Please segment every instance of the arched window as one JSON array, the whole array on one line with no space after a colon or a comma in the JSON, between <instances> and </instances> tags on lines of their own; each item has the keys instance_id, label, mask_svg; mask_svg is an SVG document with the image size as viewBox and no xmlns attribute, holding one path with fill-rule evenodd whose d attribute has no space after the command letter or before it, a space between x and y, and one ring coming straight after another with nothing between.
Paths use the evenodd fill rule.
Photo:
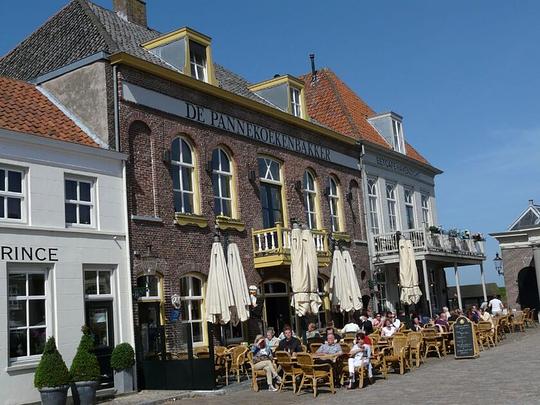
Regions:
<instances>
[{"instance_id":1,"label":"arched window","mask_svg":"<svg viewBox=\"0 0 540 405\"><path fill-rule=\"evenodd\" d=\"M183 276L180 280L181 311L183 322L191 325L192 339L194 344L204 342L203 325L203 318L202 309L203 305L202 284L202 280L195 276Z\"/></svg>"},{"instance_id":2,"label":"arched window","mask_svg":"<svg viewBox=\"0 0 540 405\"><path fill-rule=\"evenodd\" d=\"M232 172L231 161L226 152L222 149L218 148L213 151L212 156L212 178L214 197L214 211L216 215L221 215L229 217L233 217L232 206L232 195L231 191L232 187Z\"/></svg>"},{"instance_id":3,"label":"arched window","mask_svg":"<svg viewBox=\"0 0 540 405\"><path fill-rule=\"evenodd\" d=\"M316 202L317 194L315 181L313 176L310 171L306 170L304 174L303 183L305 205L306 221L309 228L313 229L317 228L317 215Z\"/></svg>"},{"instance_id":4,"label":"arched window","mask_svg":"<svg viewBox=\"0 0 540 405\"><path fill-rule=\"evenodd\" d=\"M330 210L330 216L331 222L332 232L341 232L340 221L340 204L339 187L337 181L333 177L329 177L329 188L328 195Z\"/></svg>"},{"instance_id":5,"label":"arched window","mask_svg":"<svg viewBox=\"0 0 540 405\"><path fill-rule=\"evenodd\" d=\"M283 223L283 210L282 191L281 170L280 163L273 159L266 157L258 157L258 165L260 181L260 196L262 208L263 220L263 224L264 228L269 228L274 227L277 222Z\"/></svg>"},{"instance_id":6,"label":"arched window","mask_svg":"<svg viewBox=\"0 0 540 405\"><path fill-rule=\"evenodd\" d=\"M171 153L171 169L173 181L174 202L175 212L190 214L195 213L194 202L194 174L195 164L193 151L189 143L183 138L177 138L172 142Z\"/></svg>"}]
</instances>

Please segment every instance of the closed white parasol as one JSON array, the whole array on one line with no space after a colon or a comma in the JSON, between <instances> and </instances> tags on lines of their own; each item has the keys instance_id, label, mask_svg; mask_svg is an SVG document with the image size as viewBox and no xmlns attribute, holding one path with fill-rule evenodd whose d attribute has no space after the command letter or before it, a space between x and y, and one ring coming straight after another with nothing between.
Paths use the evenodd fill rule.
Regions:
<instances>
[{"instance_id":1,"label":"closed white parasol","mask_svg":"<svg viewBox=\"0 0 540 405\"><path fill-rule=\"evenodd\" d=\"M409 305L418 303L422 294L418 284L418 274L413 246L411 241L403 238L399 242L399 252L400 280L401 290L400 299L402 303Z\"/></svg>"},{"instance_id":2,"label":"closed white parasol","mask_svg":"<svg viewBox=\"0 0 540 405\"><path fill-rule=\"evenodd\" d=\"M358 281L352 260L349 251L345 250L342 253L343 259L345 264L345 268L347 277L347 285L349 288L349 292L354 310L361 310L363 305L362 303L361 296L362 296Z\"/></svg>"},{"instance_id":3,"label":"closed white parasol","mask_svg":"<svg viewBox=\"0 0 540 405\"><path fill-rule=\"evenodd\" d=\"M231 314L231 322L235 325L239 322L245 322L249 317L249 313L250 297L247 283L238 247L236 243L232 243L228 246L227 253L227 259L228 269L235 307Z\"/></svg>"},{"instance_id":4,"label":"closed white parasol","mask_svg":"<svg viewBox=\"0 0 540 405\"><path fill-rule=\"evenodd\" d=\"M206 295L206 318L208 322L226 324L231 320L231 310L235 306L233 294L226 261L224 255L222 246L220 242L216 241L212 245L210 265L207 284Z\"/></svg>"}]
</instances>

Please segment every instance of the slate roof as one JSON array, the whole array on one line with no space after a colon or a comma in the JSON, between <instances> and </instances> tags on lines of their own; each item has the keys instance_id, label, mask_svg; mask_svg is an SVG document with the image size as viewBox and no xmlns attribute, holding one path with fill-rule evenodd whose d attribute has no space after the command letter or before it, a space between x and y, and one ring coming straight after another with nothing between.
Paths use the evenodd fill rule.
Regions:
<instances>
[{"instance_id":1,"label":"slate roof","mask_svg":"<svg viewBox=\"0 0 540 405\"><path fill-rule=\"evenodd\" d=\"M367 140L392 151L391 146L375 129L366 119L377 114L371 108L330 69L324 68L317 72L317 80L312 82L312 73L301 76L305 84L304 91L308 113L312 118L337 132L347 135L359 140ZM411 145L406 142L406 155L420 163L429 164L427 160L416 151Z\"/></svg>"},{"instance_id":2,"label":"slate roof","mask_svg":"<svg viewBox=\"0 0 540 405\"><path fill-rule=\"evenodd\" d=\"M0 128L18 132L91 146L98 146L94 140L84 132L33 85L22 81L4 77L0 77Z\"/></svg>"},{"instance_id":3,"label":"slate roof","mask_svg":"<svg viewBox=\"0 0 540 405\"><path fill-rule=\"evenodd\" d=\"M172 67L139 45L162 35L159 31L123 20L113 11L102 7L87 0L73 0L0 60L0 74L22 80L28 81L94 54L101 52L110 53L125 52L141 59L171 69ZM365 139L388 149L392 149L386 141L366 120L376 113L329 69L319 70L317 86L310 86L311 74L304 76L308 111L312 122L356 139ZM249 90L249 82L216 63L215 72L219 87L252 100L277 108L272 104ZM429 164L411 145L406 144L407 156L421 163Z\"/></svg>"}]
</instances>

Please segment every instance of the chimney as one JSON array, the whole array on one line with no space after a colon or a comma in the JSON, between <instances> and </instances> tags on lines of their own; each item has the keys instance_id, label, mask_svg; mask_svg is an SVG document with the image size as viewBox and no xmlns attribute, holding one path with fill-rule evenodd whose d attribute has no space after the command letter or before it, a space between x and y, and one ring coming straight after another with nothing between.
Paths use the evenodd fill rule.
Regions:
<instances>
[{"instance_id":1,"label":"chimney","mask_svg":"<svg viewBox=\"0 0 540 405\"><path fill-rule=\"evenodd\" d=\"M309 54L309 55L311 62L311 71L312 75L311 80L312 83L317 81L317 71L315 67L315 54L313 53Z\"/></svg>"},{"instance_id":2,"label":"chimney","mask_svg":"<svg viewBox=\"0 0 540 405\"><path fill-rule=\"evenodd\" d=\"M529 206L530 206L534 205L534 201L535 200L531 199L529 201Z\"/></svg>"},{"instance_id":3,"label":"chimney","mask_svg":"<svg viewBox=\"0 0 540 405\"><path fill-rule=\"evenodd\" d=\"M125 20L142 26L147 27L146 2L145 0L113 0L113 6L114 10L121 18Z\"/></svg>"}]
</instances>

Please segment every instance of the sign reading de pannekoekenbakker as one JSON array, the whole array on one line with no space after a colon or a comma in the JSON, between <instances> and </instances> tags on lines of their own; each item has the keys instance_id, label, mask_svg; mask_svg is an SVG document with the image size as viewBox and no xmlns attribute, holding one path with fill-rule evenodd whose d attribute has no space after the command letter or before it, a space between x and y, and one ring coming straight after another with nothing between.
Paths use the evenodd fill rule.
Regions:
<instances>
[{"instance_id":1,"label":"sign reading de pannekoekenbakker","mask_svg":"<svg viewBox=\"0 0 540 405\"><path fill-rule=\"evenodd\" d=\"M57 253L58 255L58 248L44 247L18 246L12 246L0 245L0 261L13 262L57 262L58 260Z\"/></svg>"},{"instance_id":2,"label":"sign reading de pannekoekenbakker","mask_svg":"<svg viewBox=\"0 0 540 405\"><path fill-rule=\"evenodd\" d=\"M172 114L193 121L239 135L247 137L258 141L306 155L312 158L334 163L352 169L359 169L359 161L355 158L336 151L329 148L252 123L223 113L151 90L129 83L124 82L122 86L123 98L127 101L142 105Z\"/></svg>"}]
</instances>

